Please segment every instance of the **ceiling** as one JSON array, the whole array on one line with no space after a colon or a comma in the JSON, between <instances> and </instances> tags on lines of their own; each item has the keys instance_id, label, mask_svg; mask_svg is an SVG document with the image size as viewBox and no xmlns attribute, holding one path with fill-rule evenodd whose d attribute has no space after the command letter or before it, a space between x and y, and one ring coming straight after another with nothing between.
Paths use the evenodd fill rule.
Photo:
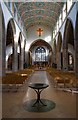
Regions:
<instances>
[{"instance_id":1,"label":"ceiling","mask_svg":"<svg viewBox=\"0 0 78 120\"><path fill-rule=\"evenodd\" d=\"M26 29L27 29L32 26L37 25L43 25L51 27L51 29L53 29L55 25L61 11L64 3L62 2L17 2L15 3L16 5L18 10L22 20L23 20L25 27L26 25Z\"/></svg>"}]
</instances>

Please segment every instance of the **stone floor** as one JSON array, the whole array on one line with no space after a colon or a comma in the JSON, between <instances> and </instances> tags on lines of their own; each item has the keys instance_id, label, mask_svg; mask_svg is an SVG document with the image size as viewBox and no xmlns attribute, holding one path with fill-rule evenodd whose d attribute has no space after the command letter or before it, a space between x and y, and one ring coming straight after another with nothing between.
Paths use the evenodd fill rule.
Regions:
<instances>
[{"instance_id":1,"label":"stone floor","mask_svg":"<svg viewBox=\"0 0 78 120\"><path fill-rule=\"evenodd\" d=\"M53 87L53 82L51 78L46 71L35 71L31 76L25 83L26 84L22 84L24 85L20 87L19 88L17 92L3 92L2 97L2 111L3 115L2 113L3 118L76 118L76 94L74 93L66 92ZM40 82L49 84L49 87L42 91L41 96L42 99L47 99L52 101L56 104L55 108L49 111L45 112L30 112L25 109L24 108L23 106L26 101L31 100L36 98L36 94L34 90L28 87L29 82L30 83L34 83L35 82Z\"/></svg>"}]
</instances>

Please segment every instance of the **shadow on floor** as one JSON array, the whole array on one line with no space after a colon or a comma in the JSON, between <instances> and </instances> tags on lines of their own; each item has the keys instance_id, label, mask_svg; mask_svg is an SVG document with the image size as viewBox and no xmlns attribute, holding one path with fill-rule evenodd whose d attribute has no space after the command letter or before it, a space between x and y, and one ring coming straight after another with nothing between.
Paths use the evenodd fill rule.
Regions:
<instances>
[{"instance_id":1,"label":"shadow on floor","mask_svg":"<svg viewBox=\"0 0 78 120\"><path fill-rule=\"evenodd\" d=\"M23 104L23 108L27 111L32 112L46 112L50 111L55 108L56 105L53 101L45 99L41 99L41 101L47 106L42 105L41 103L37 103L37 104L33 106L34 102L35 104L36 99L31 99L33 100L30 100L26 102Z\"/></svg>"}]
</instances>

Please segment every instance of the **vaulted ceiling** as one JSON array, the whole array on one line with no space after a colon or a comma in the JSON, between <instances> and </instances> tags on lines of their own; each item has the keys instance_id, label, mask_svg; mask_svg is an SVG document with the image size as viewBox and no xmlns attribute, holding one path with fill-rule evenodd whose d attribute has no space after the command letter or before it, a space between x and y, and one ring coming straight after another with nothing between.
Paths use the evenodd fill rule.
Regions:
<instances>
[{"instance_id":1,"label":"vaulted ceiling","mask_svg":"<svg viewBox=\"0 0 78 120\"><path fill-rule=\"evenodd\" d=\"M19 2L17 3L16 4L16 5L22 20L23 20L25 27L26 25L26 29L27 29L32 26L37 25L45 25L51 27L51 29L53 29L59 16L62 9L64 3L62 2Z\"/></svg>"}]
</instances>

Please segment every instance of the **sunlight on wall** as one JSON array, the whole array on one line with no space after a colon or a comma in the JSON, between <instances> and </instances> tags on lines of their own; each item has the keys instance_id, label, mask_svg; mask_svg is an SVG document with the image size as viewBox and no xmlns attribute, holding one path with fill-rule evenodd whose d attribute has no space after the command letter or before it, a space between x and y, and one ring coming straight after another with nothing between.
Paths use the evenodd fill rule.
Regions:
<instances>
[{"instance_id":1,"label":"sunlight on wall","mask_svg":"<svg viewBox=\"0 0 78 120\"><path fill-rule=\"evenodd\" d=\"M66 16L66 4L64 4L63 9L63 22Z\"/></svg>"},{"instance_id":2,"label":"sunlight on wall","mask_svg":"<svg viewBox=\"0 0 78 120\"><path fill-rule=\"evenodd\" d=\"M24 41L22 41L21 46L21 48L24 48Z\"/></svg>"},{"instance_id":3,"label":"sunlight on wall","mask_svg":"<svg viewBox=\"0 0 78 120\"><path fill-rule=\"evenodd\" d=\"M15 43L18 43L18 36L16 35L14 35L14 39Z\"/></svg>"},{"instance_id":4,"label":"sunlight on wall","mask_svg":"<svg viewBox=\"0 0 78 120\"><path fill-rule=\"evenodd\" d=\"M51 36L49 36L45 38L46 43L47 42L50 42L51 40Z\"/></svg>"},{"instance_id":5,"label":"sunlight on wall","mask_svg":"<svg viewBox=\"0 0 78 120\"><path fill-rule=\"evenodd\" d=\"M48 56L49 52L50 51L46 50L46 56Z\"/></svg>"},{"instance_id":6,"label":"sunlight on wall","mask_svg":"<svg viewBox=\"0 0 78 120\"><path fill-rule=\"evenodd\" d=\"M68 13L72 5L72 0L67 0L67 11Z\"/></svg>"},{"instance_id":7,"label":"sunlight on wall","mask_svg":"<svg viewBox=\"0 0 78 120\"><path fill-rule=\"evenodd\" d=\"M6 57L6 62L8 59L8 54Z\"/></svg>"},{"instance_id":8,"label":"sunlight on wall","mask_svg":"<svg viewBox=\"0 0 78 120\"><path fill-rule=\"evenodd\" d=\"M6 61L7 61L9 56L13 53L12 46L8 46L6 50Z\"/></svg>"},{"instance_id":9,"label":"sunlight on wall","mask_svg":"<svg viewBox=\"0 0 78 120\"><path fill-rule=\"evenodd\" d=\"M62 21L62 14L60 14L59 19L59 29L61 27Z\"/></svg>"},{"instance_id":10,"label":"sunlight on wall","mask_svg":"<svg viewBox=\"0 0 78 120\"><path fill-rule=\"evenodd\" d=\"M28 43L26 43L25 51L28 51L30 46L30 44Z\"/></svg>"},{"instance_id":11,"label":"sunlight on wall","mask_svg":"<svg viewBox=\"0 0 78 120\"><path fill-rule=\"evenodd\" d=\"M20 49L18 45L17 52L18 53L20 53Z\"/></svg>"}]
</instances>

